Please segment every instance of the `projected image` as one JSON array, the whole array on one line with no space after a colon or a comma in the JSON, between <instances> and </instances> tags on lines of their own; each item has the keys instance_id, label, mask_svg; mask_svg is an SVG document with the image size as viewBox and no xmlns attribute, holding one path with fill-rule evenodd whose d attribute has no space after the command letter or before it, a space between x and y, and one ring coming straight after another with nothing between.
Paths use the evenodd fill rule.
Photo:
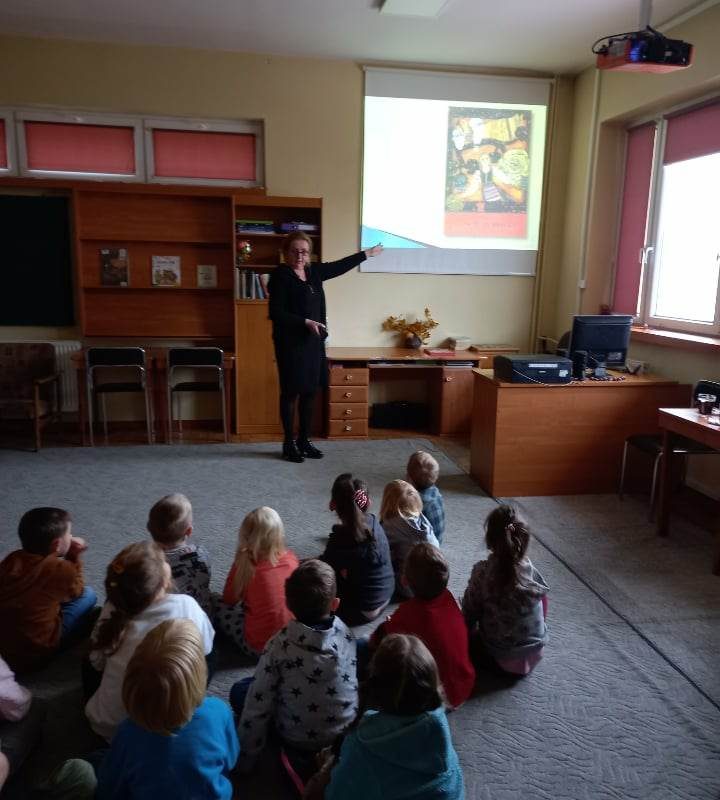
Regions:
<instances>
[{"instance_id":1,"label":"projected image","mask_svg":"<svg viewBox=\"0 0 720 800\"><path fill-rule=\"evenodd\" d=\"M528 110L450 106L448 110L444 232L447 236L470 237L525 238L527 234L527 202L530 161L528 149L531 131L532 113Z\"/></svg>"}]
</instances>

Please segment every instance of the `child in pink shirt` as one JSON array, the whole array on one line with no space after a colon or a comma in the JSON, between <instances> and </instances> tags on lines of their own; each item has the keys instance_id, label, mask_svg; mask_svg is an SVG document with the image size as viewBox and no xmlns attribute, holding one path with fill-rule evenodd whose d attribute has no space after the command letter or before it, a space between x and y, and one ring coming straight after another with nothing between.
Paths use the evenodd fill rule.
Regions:
<instances>
[{"instance_id":1,"label":"child in pink shirt","mask_svg":"<svg viewBox=\"0 0 720 800\"><path fill-rule=\"evenodd\" d=\"M285 581L300 563L294 553L286 548L283 523L277 512L268 507L261 507L247 514L240 528L238 550L226 581L222 598L218 603L216 618L217 627L246 655L257 658L264 648L267 641L286 625L292 616L285 603Z\"/></svg>"}]
</instances>

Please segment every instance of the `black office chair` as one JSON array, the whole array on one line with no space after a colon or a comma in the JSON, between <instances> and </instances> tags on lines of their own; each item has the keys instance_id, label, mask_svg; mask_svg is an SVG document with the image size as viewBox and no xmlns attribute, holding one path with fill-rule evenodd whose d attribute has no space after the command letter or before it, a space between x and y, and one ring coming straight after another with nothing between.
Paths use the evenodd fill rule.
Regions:
<instances>
[{"instance_id":1,"label":"black office chair","mask_svg":"<svg viewBox=\"0 0 720 800\"><path fill-rule=\"evenodd\" d=\"M174 399L184 392L219 392L221 403L224 441L228 443L228 423L226 411L224 372L224 354L222 349L214 347L191 347L187 348L169 348L167 354L167 391L168 413L168 443L172 444L174 413ZM213 377L208 380L179 380L173 383L175 374L178 369L185 370L194 370ZM179 424L179 432L182 437L182 414L177 416Z\"/></svg>"},{"instance_id":2,"label":"black office chair","mask_svg":"<svg viewBox=\"0 0 720 800\"><path fill-rule=\"evenodd\" d=\"M625 441L623 452L619 490L619 496L622 500L623 495L628 447L632 446L644 453L653 457L653 471L651 487L649 519L653 520L659 467L663 454L663 437L658 434L638 434L629 436ZM700 443L680 436L675 441L672 451L673 455L681 455L685 456L683 463L683 483L687 467L687 456L694 455L719 455L720 452ZM699 394L712 394L717 398L715 405L720 407L720 382L701 380L695 386L693 392L693 402Z\"/></svg>"},{"instance_id":3,"label":"black office chair","mask_svg":"<svg viewBox=\"0 0 720 800\"><path fill-rule=\"evenodd\" d=\"M107 411L105 398L107 394L140 392L144 393L146 422L148 443L152 444L153 438L152 419L152 395L146 367L146 354L142 347L91 347L86 350L87 399L90 445L94 446L94 407L96 398L100 396L105 441L108 441ZM120 372L136 379L123 381L111 379L98 382L97 375L110 372Z\"/></svg>"}]
</instances>

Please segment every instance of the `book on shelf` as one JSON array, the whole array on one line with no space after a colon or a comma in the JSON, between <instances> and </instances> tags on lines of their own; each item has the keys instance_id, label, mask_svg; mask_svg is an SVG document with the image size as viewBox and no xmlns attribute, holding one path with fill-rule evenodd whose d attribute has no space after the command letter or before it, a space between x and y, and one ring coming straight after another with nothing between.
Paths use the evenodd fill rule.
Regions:
<instances>
[{"instance_id":1,"label":"book on shelf","mask_svg":"<svg viewBox=\"0 0 720 800\"><path fill-rule=\"evenodd\" d=\"M319 229L318 224L300 221L281 222L280 228L281 232L286 233L298 231L309 233L316 233Z\"/></svg>"},{"instance_id":2,"label":"book on shelf","mask_svg":"<svg viewBox=\"0 0 720 800\"><path fill-rule=\"evenodd\" d=\"M261 274L251 270L235 270L238 274L236 295L237 299L246 300L263 300L268 299L269 295L268 291L269 277L268 273Z\"/></svg>"},{"instance_id":3,"label":"book on shelf","mask_svg":"<svg viewBox=\"0 0 720 800\"><path fill-rule=\"evenodd\" d=\"M180 256L164 256L154 255L151 258L152 272L152 286L175 287L181 286L181 260Z\"/></svg>"},{"instance_id":4,"label":"book on shelf","mask_svg":"<svg viewBox=\"0 0 720 800\"><path fill-rule=\"evenodd\" d=\"M129 286L129 262L127 248L105 248L100 250L101 271L100 280L102 286L118 286L125 287Z\"/></svg>"},{"instance_id":5,"label":"book on shelf","mask_svg":"<svg viewBox=\"0 0 720 800\"><path fill-rule=\"evenodd\" d=\"M197 264L197 284L198 288L217 288L217 265L203 265Z\"/></svg>"},{"instance_id":6,"label":"book on shelf","mask_svg":"<svg viewBox=\"0 0 720 800\"><path fill-rule=\"evenodd\" d=\"M275 234L275 227L272 220L257 220L239 219L235 221L235 227L236 233L269 234Z\"/></svg>"}]
</instances>

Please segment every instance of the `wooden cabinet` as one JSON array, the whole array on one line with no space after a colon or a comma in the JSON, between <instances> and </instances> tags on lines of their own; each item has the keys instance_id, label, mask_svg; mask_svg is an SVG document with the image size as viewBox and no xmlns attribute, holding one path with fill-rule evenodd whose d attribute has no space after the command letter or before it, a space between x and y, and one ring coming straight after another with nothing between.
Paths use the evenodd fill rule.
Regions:
<instances>
[{"instance_id":1,"label":"wooden cabinet","mask_svg":"<svg viewBox=\"0 0 720 800\"><path fill-rule=\"evenodd\" d=\"M337 365L329 368L327 416L328 414L327 435L332 438L341 438L366 437L368 433L369 410L368 406L370 371L367 367L345 367Z\"/></svg>"},{"instance_id":2,"label":"wooden cabinet","mask_svg":"<svg viewBox=\"0 0 720 800\"><path fill-rule=\"evenodd\" d=\"M233 294L232 198L229 193L191 191L189 187L93 186L72 189L76 254L76 270L82 333L89 337L173 337L193 339L230 339L233 334L232 298ZM102 250L127 250L128 286L102 285ZM152 278L152 256L172 256L179 259L180 279L178 286L154 286ZM199 265L216 267L216 287L203 288L198 285Z\"/></svg>"},{"instance_id":3,"label":"wooden cabinet","mask_svg":"<svg viewBox=\"0 0 720 800\"><path fill-rule=\"evenodd\" d=\"M465 366L461 367L445 366L440 369L439 379L435 382L432 403L433 432L439 435L457 435L470 433L473 401L473 376L472 367Z\"/></svg>"},{"instance_id":4,"label":"wooden cabinet","mask_svg":"<svg viewBox=\"0 0 720 800\"><path fill-rule=\"evenodd\" d=\"M268 316L268 299L236 299L234 306L234 333L236 357L236 433L248 435L281 435L282 431L279 415L279 387L272 336L272 326ZM321 259L321 242L320 233L322 202L319 198L236 196L233 203L233 229L232 260L240 272L271 273L280 262L280 247L285 234L281 230L283 223L304 222L317 226L317 232L311 235L314 256ZM272 223L273 233L257 233L237 230L236 220L265 221ZM245 262L238 257L238 243L245 240L251 244L251 254Z\"/></svg>"}]
</instances>

